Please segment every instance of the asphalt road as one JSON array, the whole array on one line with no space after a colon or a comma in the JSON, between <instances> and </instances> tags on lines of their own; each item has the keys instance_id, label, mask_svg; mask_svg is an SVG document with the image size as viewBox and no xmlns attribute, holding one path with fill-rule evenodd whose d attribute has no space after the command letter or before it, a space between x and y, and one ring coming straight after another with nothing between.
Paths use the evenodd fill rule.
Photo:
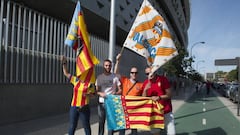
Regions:
<instances>
[{"instance_id":1,"label":"asphalt road","mask_svg":"<svg viewBox=\"0 0 240 135\"><path fill-rule=\"evenodd\" d=\"M234 113L229 110L227 105L223 104L224 100L220 101L219 96L218 98L219 95L212 91L207 96L204 87L201 92L197 93L194 93L184 105L176 111L175 116L175 121L177 133L177 135L240 135L240 122L236 117Z\"/></svg>"}]
</instances>

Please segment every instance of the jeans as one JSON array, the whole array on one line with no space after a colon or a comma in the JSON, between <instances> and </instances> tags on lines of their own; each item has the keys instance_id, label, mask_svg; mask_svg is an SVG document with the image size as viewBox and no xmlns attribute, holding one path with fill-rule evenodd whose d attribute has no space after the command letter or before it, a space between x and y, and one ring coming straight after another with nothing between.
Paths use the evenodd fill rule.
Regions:
<instances>
[{"instance_id":1,"label":"jeans","mask_svg":"<svg viewBox=\"0 0 240 135\"><path fill-rule=\"evenodd\" d=\"M81 122L85 132L85 135L91 135L90 118L90 110L89 105L86 105L81 108L73 106L70 109L70 122L69 131L69 135L74 135L74 133L76 129L78 123L78 119L80 119Z\"/></svg>"},{"instance_id":2,"label":"jeans","mask_svg":"<svg viewBox=\"0 0 240 135\"><path fill-rule=\"evenodd\" d=\"M105 122L106 118L106 113L104 103L99 103L98 108L99 125L98 135L104 135ZM125 135L125 130L119 130L119 135ZM108 135L113 135L114 131L112 130L108 130Z\"/></svg>"},{"instance_id":3,"label":"jeans","mask_svg":"<svg viewBox=\"0 0 240 135\"><path fill-rule=\"evenodd\" d=\"M129 135L137 135L138 134L137 129L131 129L131 134Z\"/></svg>"},{"instance_id":4,"label":"jeans","mask_svg":"<svg viewBox=\"0 0 240 135\"><path fill-rule=\"evenodd\" d=\"M209 95L210 89L211 88L207 87L207 95Z\"/></svg>"}]
</instances>

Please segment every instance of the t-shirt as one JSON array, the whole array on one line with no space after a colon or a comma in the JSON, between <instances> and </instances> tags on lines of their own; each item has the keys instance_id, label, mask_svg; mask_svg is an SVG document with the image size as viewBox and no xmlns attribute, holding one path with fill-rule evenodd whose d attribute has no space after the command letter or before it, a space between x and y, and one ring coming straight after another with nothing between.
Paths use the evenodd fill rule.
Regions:
<instances>
[{"instance_id":1,"label":"t-shirt","mask_svg":"<svg viewBox=\"0 0 240 135\"><path fill-rule=\"evenodd\" d=\"M98 86L102 87L101 88L99 92L105 92L107 95L117 91L117 86L120 86L121 84L121 83L118 77L114 74L113 73L109 75L106 75L103 73L101 74L97 77L95 85ZM100 103L104 103L104 99L103 97L99 97L99 101Z\"/></svg>"},{"instance_id":2,"label":"t-shirt","mask_svg":"<svg viewBox=\"0 0 240 135\"><path fill-rule=\"evenodd\" d=\"M127 95L132 96L141 96L143 91L142 87L142 83L138 82L135 84L128 78L124 76L122 78L121 76L122 88L122 95L125 96ZM133 85L135 86L129 91L129 90Z\"/></svg>"},{"instance_id":3,"label":"t-shirt","mask_svg":"<svg viewBox=\"0 0 240 135\"><path fill-rule=\"evenodd\" d=\"M151 81L151 87L148 89L147 94L148 97L153 96L158 96L165 95L166 93L166 89L169 89L170 88L170 84L166 77L162 76L157 76L156 79L156 81ZM171 99L166 99L168 100L159 100L159 101L164 107L164 112L165 114L171 112L172 110L172 108ZM144 89L149 80L148 79L144 81L143 85L143 89Z\"/></svg>"},{"instance_id":4,"label":"t-shirt","mask_svg":"<svg viewBox=\"0 0 240 135\"><path fill-rule=\"evenodd\" d=\"M81 81L75 76L70 76L70 81L73 85L74 86L73 90L73 94L72 99L71 106L74 106L81 107L85 105L89 104L89 96L88 94L94 93L94 88L91 88L92 85L90 83L86 83Z\"/></svg>"}]
</instances>

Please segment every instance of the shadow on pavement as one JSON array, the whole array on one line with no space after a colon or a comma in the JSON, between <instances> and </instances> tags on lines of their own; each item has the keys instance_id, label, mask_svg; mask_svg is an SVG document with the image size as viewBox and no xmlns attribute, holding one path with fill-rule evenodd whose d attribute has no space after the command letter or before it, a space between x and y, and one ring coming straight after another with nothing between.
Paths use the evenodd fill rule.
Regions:
<instances>
[{"instance_id":1,"label":"shadow on pavement","mask_svg":"<svg viewBox=\"0 0 240 135\"><path fill-rule=\"evenodd\" d=\"M205 130L195 131L191 133L184 133L186 132L182 133L178 133L177 135L193 135L191 134L198 135L226 135L228 134L224 131L225 130L219 127L216 128L208 129Z\"/></svg>"},{"instance_id":2,"label":"shadow on pavement","mask_svg":"<svg viewBox=\"0 0 240 135\"><path fill-rule=\"evenodd\" d=\"M216 110L226 108L226 106L222 106L224 107L220 107L208 110L204 112L203 111L191 114L189 114L181 116L175 117L175 119L181 119L182 118L191 116L204 113Z\"/></svg>"},{"instance_id":3,"label":"shadow on pavement","mask_svg":"<svg viewBox=\"0 0 240 135\"><path fill-rule=\"evenodd\" d=\"M206 96L199 95L203 93L195 93L185 102L192 103L201 102L202 104L202 101L208 102L209 101L214 101L210 99L207 99L211 97L216 97L216 95L214 95L211 91L210 94ZM227 108L227 106L220 106L222 107L218 107L211 109L206 110L205 112L201 111L195 113L183 115L181 116L175 117L175 119L179 119L195 115L200 114L202 114L208 112L215 111L215 110Z\"/></svg>"}]
</instances>

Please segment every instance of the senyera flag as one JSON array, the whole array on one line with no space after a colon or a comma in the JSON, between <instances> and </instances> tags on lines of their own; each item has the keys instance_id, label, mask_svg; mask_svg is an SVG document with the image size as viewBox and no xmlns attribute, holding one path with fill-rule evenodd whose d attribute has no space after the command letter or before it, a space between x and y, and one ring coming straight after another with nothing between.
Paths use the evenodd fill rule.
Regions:
<instances>
[{"instance_id":1,"label":"senyera flag","mask_svg":"<svg viewBox=\"0 0 240 135\"><path fill-rule=\"evenodd\" d=\"M163 107L159 102L155 101L153 101L150 97L134 96L128 96L112 95L108 95L105 99L104 103L107 111L107 121L108 129L110 130L131 129L137 129L150 130L154 128L159 128L163 129L164 127L164 116Z\"/></svg>"},{"instance_id":2,"label":"senyera flag","mask_svg":"<svg viewBox=\"0 0 240 135\"><path fill-rule=\"evenodd\" d=\"M70 81L74 86L73 90L74 90L73 96L71 104L72 106L76 106L81 107L89 103L90 98L88 97L90 96L81 96L83 95L90 94L94 94L95 92L94 85L90 82L94 82L96 80L91 80L95 78L93 75L94 75L94 70L95 69L91 68L86 72L85 72L80 76L80 80L85 80L83 81L79 81L79 78L72 76Z\"/></svg>"},{"instance_id":3,"label":"senyera flag","mask_svg":"<svg viewBox=\"0 0 240 135\"><path fill-rule=\"evenodd\" d=\"M153 7L148 1L149 0L144 0L130 31L125 41L123 46L133 51L146 58L147 60L148 65L152 67L152 72L154 72L161 66L174 57L178 54L177 50L173 41L167 25L163 18Z\"/></svg>"},{"instance_id":4,"label":"senyera flag","mask_svg":"<svg viewBox=\"0 0 240 135\"><path fill-rule=\"evenodd\" d=\"M86 72L95 65L99 63L99 61L94 55L91 49L90 41L90 37L89 37L84 19L83 13L81 9L80 2L78 1L76 6L72 20L67 37L66 36L65 45L66 45L73 48L73 49L78 51L78 55L76 59L76 76L79 76L83 74ZM85 73L86 76L89 73ZM92 72L93 74L95 73L93 72Z\"/></svg>"}]
</instances>

